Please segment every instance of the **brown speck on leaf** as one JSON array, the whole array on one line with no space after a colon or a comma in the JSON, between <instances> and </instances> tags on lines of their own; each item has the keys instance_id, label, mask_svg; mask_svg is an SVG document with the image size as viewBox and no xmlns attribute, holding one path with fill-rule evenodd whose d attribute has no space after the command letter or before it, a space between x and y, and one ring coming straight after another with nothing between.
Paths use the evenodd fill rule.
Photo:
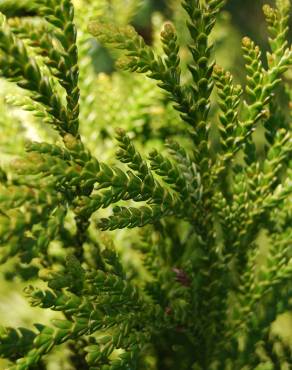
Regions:
<instances>
[{"instance_id":1,"label":"brown speck on leaf","mask_svg":"<svg viewBox=\"0 0 292 370\"><path fill-rule=\"evenodd\" d=\"M176 275L176 281L177 281L182 284L182 285L187 287L190 286L190 280L186 273L181 269L177 268L173 268L172 270Z\"/></svg>"},{"instance_id":2,"label":"brown speck on leaf","mask_svg":"<svg viewBox=\"0 0 292 370\"><path fill-rule=\"evenodd\" d=\"M169 307L166 307L165 312L165 314L169 316L170 314L171 316L172 311L173 310Z\"/></svg>"}]
</instances>

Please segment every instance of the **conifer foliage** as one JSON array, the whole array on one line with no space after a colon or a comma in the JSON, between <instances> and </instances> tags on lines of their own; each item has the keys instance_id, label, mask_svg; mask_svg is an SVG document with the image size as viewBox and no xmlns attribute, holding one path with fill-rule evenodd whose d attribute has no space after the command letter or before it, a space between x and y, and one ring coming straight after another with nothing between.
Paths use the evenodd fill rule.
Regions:
<instances>
[{"instance_id":1,"label":"conifer foliage","mask_svg":"<svg viewBox=\"0 0 292 370\"><path fill-rule=\"evenodd\" d=\"M280 314L291 311L292 295L291 225L292 157L291 116L282 114L278 106L278 94L286 90L287 102L292 95L285 75L292 63L292 49L288 42L289 0L277 0L274 6L264 5L270 49L266 56L252 40L245 36L242 47L246 68L246 84L235 84L233 76L215 63L211 34L224 5L224 0L182 0L189 37L188 72L182 68L180 36L169 21L162 28L160 49L148 45L132 26L112 22L106 17L90 21L87 30L82 26L71 0L3 1L0 25L0 77L25 92L18 104L38 118L47 130L48 141L28 141L24 152L0 171L0 264L14 263L13 275L21 279L23 269L31 267L31 283L24 291L31 305L58 312L50 325L35 323L35 329L0 327L0 357L6 359L10 370L46 369L48 356L60 346L71 370L134 370L281 369L292 364L291 349L286 341L272 330L272 325ZM180 136L167 138L163 148L159 144L150 152L133 139L133 133L120 128L115 131L116 159L108 161L98 157L88 145L81 126L86 126L86 95L97 86L86 81L87 55L91 46L84 41L87 32L119 57L117 65L130 80L138 73L156 82L166 102L170 102ZM125 241L139 260L139 267L131 266L123 257L123 245L117 249L114 245ZM264 233L268 246L263 262L260 238ZM264 132L263 145L259 148L254 133ZM29 17L18 16L21 7L29 11ZM211 136L215 128L219 138L216 144ZM115 232L124 228L122 242ZM52 253L52 246L57 244L61 253ZM99 131L98 118L92 129ZM88 1L89 11L97 7ZM98 109L91 104L91 111Z\"/></svg>"}]
</instances>

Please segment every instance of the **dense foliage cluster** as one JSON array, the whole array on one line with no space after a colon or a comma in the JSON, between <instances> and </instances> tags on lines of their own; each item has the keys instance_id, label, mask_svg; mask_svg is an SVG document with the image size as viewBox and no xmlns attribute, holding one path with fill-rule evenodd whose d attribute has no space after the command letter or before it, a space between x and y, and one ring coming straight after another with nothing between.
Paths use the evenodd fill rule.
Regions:
<instances>
[{"instance_id":1,"label":"dense foliage cluster","mask_svg":"<svg viewBox=\"0 0 292 370\"><path fill-rule=\"evenodd\" d=\"M291 208L292 179L291 86L288 75L292 62L292 49L288 42L289 0L277 0L275 6L266 5L263 9L267 24L270 48L265 58L259 47L248 36L241 41L246 70L246 81L237 85L231 73L215 63L213 31L218 17L223 14L224 0L184 0L171 2L177 27L157 16L154 20L154 34L151 46L130 24L142 1L109 1L33 0L5 0L0 5L0 24L1 128L5 142L0 145L3 155L0 171L0 258L5 278L26 281L25 294L32 305L54 312L51 324L35 324L33 328L0 327L0 354L9 370L50 369L50 354L62 347L63 369L89 370L184 370L288 369L292 362L290 344L272 329L275 319L292 309ZM115 60L118 70L110 76L96 73L94 54L101 44Z\"/></svg>"}]
</instances>

